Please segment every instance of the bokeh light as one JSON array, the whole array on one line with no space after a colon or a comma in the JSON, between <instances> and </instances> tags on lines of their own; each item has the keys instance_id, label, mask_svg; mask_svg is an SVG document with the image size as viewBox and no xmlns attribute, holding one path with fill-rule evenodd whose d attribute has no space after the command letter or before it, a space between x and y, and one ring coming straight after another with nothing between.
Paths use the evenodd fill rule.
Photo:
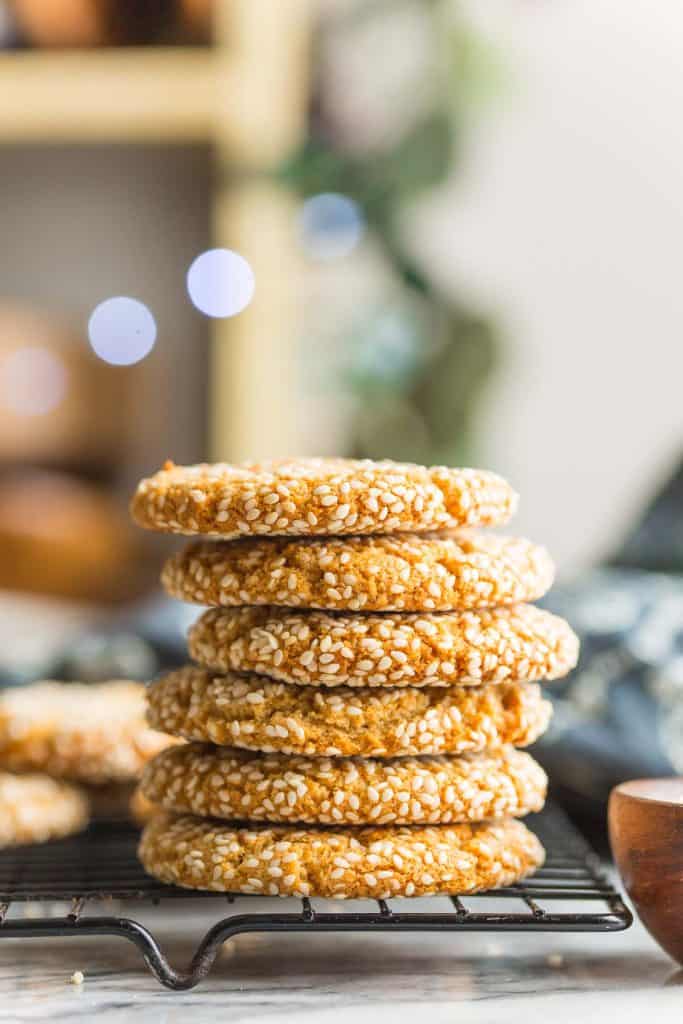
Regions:
<instances>
[{"instance_id":1,"label":"bokeh light","mask_svg":"<svg viewBox=\"0 0 683 1024\"><path fill-rule=\"evenodd\" d=\"M0 363L0 403L16 415L25 416L39 416L47 414L58 407L66 396L68 377L67 369L58 355L44 347L25 346L16 349L7 354Z\"/></svg>"},{"instance_id":2,"label":"bokeh light","mask_svg":"<svg viewBox=\"0 0 683 1024\"><path fill-rule=\"evenodd\" d=\"M314 259L327 262L345 257L359 244L365 229L365 221L360 207L355 201L344 195L336 193L322 193L306 199L302 205L299 216L299 227L301 244L307 255Z\"/></svg>"},{"instance_id":3,"label":"bokeh light","mask_svg":"<svg viewBox=\"0 0 683 1024\"><path fill-rule=\"evenodd\" d=\"M240 313L251 303L255 290L255 280L253 270L247 261L238 253L229 249L217 248L201 253L191 264L187 276L187 288L191 301L199 311L212 318L228 318Z\"/></svg>"},{"instance_id":4,"label":"bokeh light","mask_svg":"<svg viewBox=\"0 0 683 1024\"><path fill-rule=\"evenodd\" d=\"M109 364L122 366L135 364L145 358L153 348L157 334L156 322L150 310L141 301L125 296L110 298L100 303L91 314L88 325L88 334L91 346L98 357Z\"/></svg>"}]
</instances>

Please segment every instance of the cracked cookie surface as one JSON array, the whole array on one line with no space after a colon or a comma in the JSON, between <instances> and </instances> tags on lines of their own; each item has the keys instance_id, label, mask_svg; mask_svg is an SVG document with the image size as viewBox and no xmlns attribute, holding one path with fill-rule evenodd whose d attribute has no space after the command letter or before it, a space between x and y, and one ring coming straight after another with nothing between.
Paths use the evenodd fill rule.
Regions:
<instances>
[{"instance_id":1,"label":"cracked cookie surface","mask_svg":"<svg viewBox=\"0 0 683 1024\"><path fill-rule=\"evenodd\" d=\"M534 600L548 591L554 577L554 566L546 550L524 539L470 531L456 531L451 534L401 534L350 538L245 540L229 542L194 542L170 558L163 567L162 582L169 595L181 600L215 606L267 605L354 611L446 611L498 606Z\"/></svg>"},{"instance_id":2,"label":"cracked cookie surface","mask_svg":"<svg viewBox=\"0 0 683 1024\"><path fill-rule=\"evenodd\" d=\"M161 753L146 767L140 787L149 801L168 810L227 820L244 819L277 822L303 822L329 824L426 824L471 822L507 817L518 817L542 809L548 782L544 771L529 754L508 747L494 753L379 760L355 758L316 758L277 754L263 754L193 742Z\"/></svg>"},{"instance_id":3,"label":"cracked cookie surface","mask_svg":"<svg viewBox=\"0 0 683 1024\"><path fill-rule=\"evenodd\" d=\"M223 463L177 466L169 462L153 476L141 481L131 502L132 516L140 526L159 531L190 535L204 534L228 539L246 536L289 535L295 536L387 533L409 530L420 531L467 525L477 526L504 525L516 509L517 495L502 477L483 470L335 458L301 458L232 465Z\"/></svg>"},{"instance_id":4,"label":"cracked cookie surface","mask_svg":"<svg viewBox=\"0 0 683 1024\"><path fill-rule=\"evenodd\" d=\"M273 607L211 608L190 627L188 642L190 656L200 664L216 671L253 672L289 683L322 686L425 686L478 685L510 679L521 682L562 678L576 664L579 640L564 620L532 605L513 606L453 613L406 613L364 614L297 611Z\"/></svg>"},{"instance_id":5,"label":"cracked cookie surface","mask_svg":"<svg viewBox=\"0 0 683 1024\"><path fill-rule=\"evenodd\" d=\"M536 683L506 683L478 687L353 689L345 686L333 689L302 687L271 681L259 676L219 675L190 665L162 677L149 688L148 720L153 727L183 738L254 750L335 757L342 756L388 757L478 751L508 745L527 746L545 731L553 710Z\"/></svg>"},{"instance_id":6,"label":"cracked cookie surface","mask_svg":"<svg viewBox=\"0 0 683 1024\"><path fill-rule=\"evenodd\" d=\"M161 812L144 828L138 854L145 870L162 882L193 889L283 896L378 899L444 893L459 895L510 885L524 878L543 863L545 853L538 839L519 820L507 819L491 823L431 826L337 827L257 826L234 827L215 820Z\"/></svg>"}]
</instances>

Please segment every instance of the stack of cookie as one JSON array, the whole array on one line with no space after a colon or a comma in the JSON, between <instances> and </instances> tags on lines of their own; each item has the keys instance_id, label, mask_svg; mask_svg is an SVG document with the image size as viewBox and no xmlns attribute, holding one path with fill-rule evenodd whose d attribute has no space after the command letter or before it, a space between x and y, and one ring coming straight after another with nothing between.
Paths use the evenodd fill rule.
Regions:
<instances>
[{"instance_id":1,"label":"stack of cookie","mask_svg":"<svg viewBox=\"0 0 683 1024\"><path fill-rule=\"evenodd\" d=\"M160 809L143 832L139 855L148 872L165 881L193 888L281 895L382 898L444 892L455 894L510 884L543 863L543 848L518 818L543 806L547 778L531 756L519 750L545 731L551 711L535 681L560 677L575 664L578 642L566 622L526 603L542 595L552 582L553 566L545 551L529 542L471 529L503 524L515 509L516 495L502 479L488 472L342 460L309 459L260 465L175 467L171 464L140 485L131 505L135 520L147 528L209 537L191 543L167 562L161 579L171 596L210 606L189 632L190 652L198 665L177 670L156 682L149 692L149 724L194 742L162 752L145 768L142 791Z\"/></svg>"}]
</instances>

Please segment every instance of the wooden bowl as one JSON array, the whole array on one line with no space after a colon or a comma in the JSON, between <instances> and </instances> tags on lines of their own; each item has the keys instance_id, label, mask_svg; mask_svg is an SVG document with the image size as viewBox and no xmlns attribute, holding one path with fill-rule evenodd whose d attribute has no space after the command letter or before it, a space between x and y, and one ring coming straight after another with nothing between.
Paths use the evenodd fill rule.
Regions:
<instances>
[{"instance_id":1,"label":"wooden bowl","mask_svg":"<svg viewBox=\"0 0 683 1024\"><path fill-rule=\"evenodd\" d=\"M611 848L625 887L643 923L662 948L679 963L683 964L683 777L658 779L641 779L622 783L612 790L609 801L608 820Z\"/></svg>"}]
</instances>

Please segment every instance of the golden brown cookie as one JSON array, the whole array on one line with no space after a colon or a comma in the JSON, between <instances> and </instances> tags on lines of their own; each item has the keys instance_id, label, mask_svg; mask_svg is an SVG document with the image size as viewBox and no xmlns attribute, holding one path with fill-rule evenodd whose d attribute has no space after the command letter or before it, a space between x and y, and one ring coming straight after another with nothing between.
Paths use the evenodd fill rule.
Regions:
<instances>
[{"instance_id":1,"label":"golden brown cookie","mask_svg":"<svg viewBox=\"0 0 683 1024\"><path fill-rule=\"evenodd\" d=\"M257 750L333 757L340 756L389 757L422 754L460 753L495 748L508 744L525 747L543 733L551 716L551 704L543 699L538 684L507 683L477 687L354 689L342 686L333 690L273 682L259 676L216 675L206 670L190 666L168 674L150 687L148 718L152 726L183 738Z\"/></svg>"},{"instance_id":2,"label":"golden brown cookie","mask_svg":"<svg viewBox=\"0 0 683 1024\"><path fill-rule=\"evenodd\" d=\"M134 532L116 498L104 486L88 483L72 474L24 469L14 472L4 469L0 481L0 589L42 593L75 600L108 603L138 596L145 585L147 573L142 569L139 549ZM69 429L81 434L74 418ZM72 413L79 416L74 403Z\"/></svg>"},{"instance_id":3,"label":"golden brown cookie","mask_svg":"<svg viewBox=\"0 0 683 1024\"><path fill-rule=\"evenodd\" d=\"M354 758L309 758L280 754L263 754L193 742L162 752L146 767L141 785L145 797L168 810L227 820L345 824L425 824L470 822L506 817L518 817L543 808L547 786L546 774L530 755L510 747L491 753L378 760Z\"/></svg>"},{"instance_id":4,"label":"golden brown cookie","mask_svg":"<svg viewBox=\"0 0 683 1024\"><path fill-rule=\"evenodd\" d=\"M516 603L540 597L551 585L555 569L546 550L526 540L466 531L449 534L404 534L350 538L245 540L238 542L194 542L167 560L161 578L169 595L183 600L212 606L267 605L359 611L449 611Z\"/></svg>"},{"instance_id":5,"label":"golden brown cookie","mask_svg":"<svg viewBox=\"0 0 683 1024\"><path fill-rule=\"evenodd\" d=\"M0 848L11 845L46 841L55 838L65 837L81 830L87 825L89 816L87 797L80 789L72 785L37 774L19 776L0 771Z\"/></svg>"},{"instance_id":6,"label":"golden brown cookie","mask_svg":"<svg viewBox=\"0 0 683 1024\"><path fill-rule=\"evenodd\" d=\"M337 458L302 458L255 463L176 466L170 461L152 477L141 481L130 505L134 520L145 528L188 535L205 534L229 539L253 535L327 535L385 533L410 530L420 531L466 525L504 525L516 509L517 495L501 477L487 471Z\"/></svg>"},{"instance_id":7,"label":"golden brown cookie","mask_svg":"<svg viewBox=\"0 0 683 1024\"><path fill-rule=\"evenodd\" d=\"M139 857L146 871L164 882L187 888L283 896L376 899L444 893L459 895L510 885L525 877L543 863L545 853L538 839L518 820L506 819L491 823L431 826L337 827L297 827L292 825L233 827L215 820L161 813L146 826L139 847Z\"/></svg>"},{"instance_id":8,"label":"golden brown cookie","mask_svg":"<svg viewBox=\"0 0 683 1024\"><path fill-rule=\"evenodd\" d=\"M0 694L0 766L15 771L44 771L52 776L96 784L135 780L150 757L174 741L150 729L145 720L145 688L142 684L128 681L115 681L97 684L63 683L47 681L5 690Z\"/></svg>"},{"instance_id":9,"label":"golden brown cookie","mask_svg":"<svg viewBox=\"0 0 683 1024\"><path fill-rule=\"evenodd\" d=\"M478 685L511 679L519 682L561 678L577 663L578 639L564 620L529 604L449 613L356 614L297 611L273 607L211 608L189 630L189 655L204 666L219 671L256 672L291 684L325 686L425 686Z\"/></svg>"}]
</instances>

